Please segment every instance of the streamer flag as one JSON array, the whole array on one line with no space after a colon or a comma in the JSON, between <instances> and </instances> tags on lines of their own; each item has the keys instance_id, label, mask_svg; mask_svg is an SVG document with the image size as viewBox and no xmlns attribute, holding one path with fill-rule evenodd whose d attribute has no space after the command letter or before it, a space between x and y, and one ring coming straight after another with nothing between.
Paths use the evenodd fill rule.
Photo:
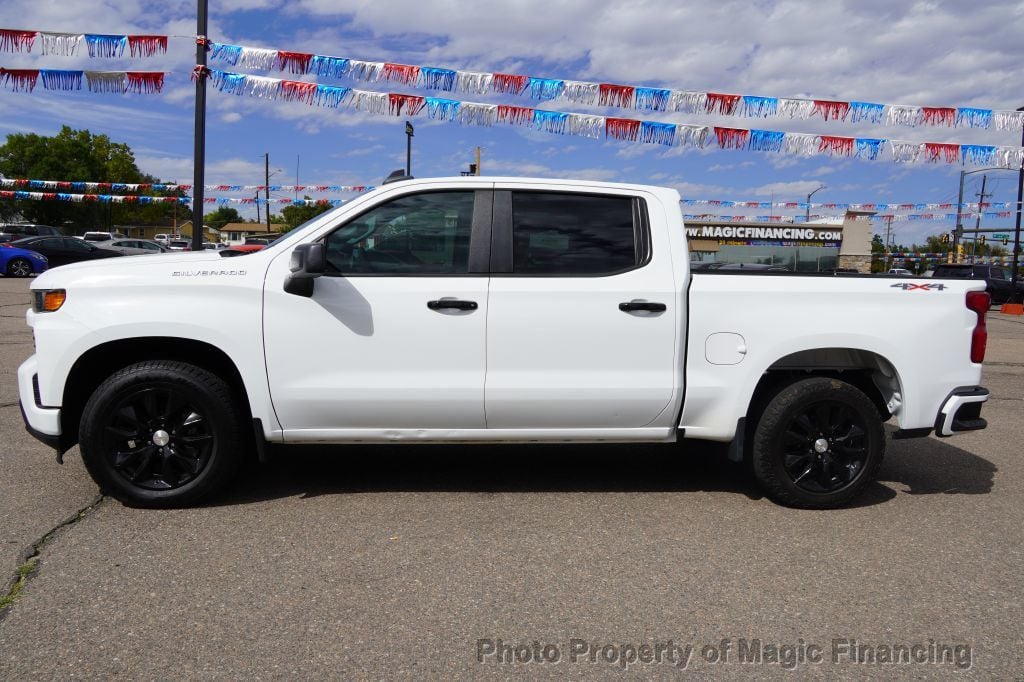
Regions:
<instances>
[{"instance_id":1,"label":"streamer flag","mask_svg":"<svg viewBox=\"0 0 1024 682\"><path fill-rule=\"evenodd\" d=\"M167 53L168 35L124 35L46 32L29 30L0 28L0 52L31 52L37 38L42 36L43 55L74 56L81 43L86 42L89 57L112 58L122 57L126 46L132 57L149 57L159 53Z\"/></svg>"},{"instance_id":2,"label":"streamer flag","mask_svg":"<svg viewBox=\"0 0 1024 682\"><path fill-rule=\"evenodd\" d=\"M709 127L554 111L505 104L497 105L398 93L375 92L343 88L304 81L291 81L207 69L215 89L236 95L247 94L268 99L281 99L337 108L344 105L360 111L382 115L415 116L425 111L430 118L470 125L492 125L496 123L532 128L550 133L595 138L602 137L629 142L704 148L713 129ZM1023 147L994 147L948 143L919 143L877 138L857 138L714 126L714 139L719 148L803 155L823 154L877 160L883 148L888 147L895 162L914 162L923 155L928 162L986 164L1018 169L1024 157ZM843 102L821 101L816 105L823 117L847 116L849 109ZM634 99L637 92L624 86L610 86L599 91L599 96L609 101L625 98ZM721 95L705 106L718 110L739 105L741 96ZM504 79L500 88L527 88L529 83ZM409 74L404 68L391 70L403 79ZM771 103L750 103L754 106L772 107Z\"/></svg>"},{"instance_id":3,"label":"streamer flag","mask_svg":"<svg viewBox=\"0 0 1024 682\"><path fill-rule=\"evenodd\" d=\"M165 76L165 72L105 71L87 71L44 69L12 69L0 68L0 87L4 87L16 92L32 92L40 80L45 90L60 91L77 91L82 89L82 83L84 77L89 92L123 94L127 93L150 94L162 92Z\"/></svg>"},{"instance_id":4,"label":"streamer flag","mask_svg":"<svg viewBox=\"0 0 1024 682\"><path fill-rule=\"evenodd\" d=\"M149 191L190 191L193 186L186 184L98 182L86 181L65 181L7 178L0 178L0 187L9 187L45 190L69 190L94 193L104 190L110 192L133 193ZM294 191L315 192L345 192L360 193L374 189L373 185L348 185L326 184L288 185L242 185L208 184L203 187L209 192L266 191L264 190L290 192Z\"/></svg>"},{"instance_id":5,"label":"streamer flag","mask_svg":"<svg viewBox=\"0 0 1024 682\"><path fill-rule=\"evenodd\" d=\"M434 66L394 64L323 55L313 55L218 43L212 43L210 57L234 65L240 64L300 74L310 74L375 82L380 80L433 90L479 94L490 92L527 96L540 102L560 98L575 103L641 110L703 113L752 118L774 117L804 119L819 116L828 121L870 122L904 126L932 126L970 128L990 128L994 125L1000 130L1021 130L1024 126L1024 114L1009 110L998 111L973 107L931 107L858 101L788 98L692 91L589 82L515 74L470 72ZM0 46L6 45L0 33Z\"/></svg>"}]
</instances>

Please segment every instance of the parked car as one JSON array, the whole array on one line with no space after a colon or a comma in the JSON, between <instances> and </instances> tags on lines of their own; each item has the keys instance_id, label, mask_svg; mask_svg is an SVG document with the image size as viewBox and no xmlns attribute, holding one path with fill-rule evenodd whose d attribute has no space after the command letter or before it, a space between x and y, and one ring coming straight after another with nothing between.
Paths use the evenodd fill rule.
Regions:
<instances>
[{"instance_id":1,"label":"parked car","mask_svg":"<svg viewBox=\"0 0 1024 682\"><path fill-rule=\"evenodd\" d=\"M965 264L938 264L932 278L985 280L986 289L994 302L1001 303L1007 302L1010 298L1012 281L1010 268L991 265ZM1024 281L1017 280L1016 289L1018 302L1024 295Z\"/></svg>"},{"instance_id":2,"label":"parked car","mask_svg":"<svg viewBox=\"0 0 1024 682\"><path fill-rule=\"evenodd\" d=\"M9 277L27 277L33 274L38 274L48 269L48 262L45 256L37 252L4 244L0 251L0 271Z\"/></svg>"},{"instance_id":3,"label":"parked car","mask_svg":"<svg viewBox=\"0 0 1024 682\"><path fill-rule=\"evenodd\" d=\"M49 269L76 262L122 256L118 252L98 248L92 243L73 237L33 237L11 242L12 246L38 252L47 258Z\"/></svg>"},{"instance_id":4,"label":"parked car","mask_svg":"<svg viewBox=\"0 0 1024 682\"><path fill-rule=\"evenodd\" d=\"M191 251L191 240L185 239L173 239L168 242L167 247L169 251Z\"/></svg>"},{"instance_id":5,"label":"parked car","mask_svg":"<svg viewBox=\"0 0 1024 682\"><path fill-rule=\"evenodd\" d=\"M220 251L222 256L227 257L238 256L260 251L266 248L266 245L256 244L244 244L242 245L238 245L230 246Z\"/></svg>"},{"instance_id":6,"label":"parked car","mask_svg":"<svg viewBox=\"0 0 1024 682\"><path fill-rule=\"evenodd\" d=\"M669 188L572 180L516 179L434 178L394 182L319 216L259 252L232 259L210 252L54 269L32 281L36 307L26 315L39 349L17 370L21 405L30 433L63 453L77 442L86 468L105 493L134 505L162 507L196 503L224 488L245 457L273 443L535 443L591 442L678 443L676 454L684 457L690 439L719 441L734 461L748 462L763 490L780 504L829 509L852 501L877 476L888 438L882 423L893 419L896 439L985 429L981 410L990 393L981 386L989 298L981 281L905 281L764 272L690 272L679 192ZM943 481L943 469L928 462L930 474Z\"/></svg>"},{"instance_id":7,"label":"parked car","mask_svg":"<svg viewBox=\"0 0 1024 682\"><path fill-rule=\"evenodd\" d=\"M166 247L171 240L179 240L184 239L183 235L174 233L159 233L154 236L154 241Z\"/></svg>"},{"instance_id":8,"label":"parked car","mask_svg":"<svg viewBox=\"0 0 1024 682\"><path fill-rule=\"evenodd\" d=\"M89 231L83 234L81 238L86 241L93 242L109 241L113 239L122 238L126 236L117 232Z\"/></svg>"},{"instance_id":9,"label":"parked car","mask_svg":"<svg viewBox=\"0 0 1024 682\"><path fill-rule=\"evenodd\" d=\"M116 251L124 255L143 255L164 253L170 250L168 248L159 244L154 241L139 239L124 238L105 241L96 241L92 243L99 248Z\"/></svg>"},{"instance_id":10,"label":"parked car","mask_svg":"<svg viewBox=\"0 0 1024 682\"><path fill-rule=\"evenodd\" d=\"M228 247L228 245L220 242L215 243L211 242L204 242L203 247L206 250L213 250L218 251L224 249Z\"/></svg>"},{"instance_id":11,"label":"parked car","mask_svg":"<svg viewBox=\"0 0 1024 682\"><path fill-rule=\"evenodd\" d=\"M35 224L8 224L0 227L0 243L7 243L28 237L43 236L60 236L62 232L57 228L52 226Z\"/></svg>"},{"instance_id":12,"label":"parked car","mask_svg":"<svg viewBox=\"0 0 1024 682\"><path fill-rule=\"evenodd\" d=\"M890 268L886 274L890 276L896 276L913 277L914 275L910 270L903 268Z\"/></svg>"}]
</instances>

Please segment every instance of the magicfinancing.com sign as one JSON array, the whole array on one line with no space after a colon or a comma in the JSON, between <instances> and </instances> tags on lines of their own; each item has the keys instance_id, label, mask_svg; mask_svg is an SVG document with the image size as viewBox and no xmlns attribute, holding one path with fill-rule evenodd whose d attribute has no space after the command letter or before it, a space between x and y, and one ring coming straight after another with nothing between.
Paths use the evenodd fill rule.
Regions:
<instances>
[{"instance_id":1,"label":"magicfinancing.com sign","mask_svg":"<svg viewBox=\"0 0 1024 682\"><path fill-rule=\"evenodd\" d=\"M825 231L808 228L788 227L721 226L686 227L688 239L719 239L806 241L821 242L833 241L837 242L842 240L842 231Z\"/></svg>"}]
</instances>

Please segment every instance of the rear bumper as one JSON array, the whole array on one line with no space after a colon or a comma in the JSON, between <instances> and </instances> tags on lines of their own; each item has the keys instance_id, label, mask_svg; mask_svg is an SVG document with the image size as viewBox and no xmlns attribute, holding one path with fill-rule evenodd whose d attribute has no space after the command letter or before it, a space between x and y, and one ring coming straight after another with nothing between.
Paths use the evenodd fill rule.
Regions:
<instances>
[{"instance_id":1,"label":"rear bumper","mask_svg":"<svg viewBox=\"0 0 1024 682\"><path fill-rule=\"evenodd\" d=\"M978 430L986 428L988 422L980 416L982 404L990 398L988 390L979 386L955 388L943 403L936 418L935 427L935 435L942 437L948 437L960 432Z\"/></svg>"}]
</instances>

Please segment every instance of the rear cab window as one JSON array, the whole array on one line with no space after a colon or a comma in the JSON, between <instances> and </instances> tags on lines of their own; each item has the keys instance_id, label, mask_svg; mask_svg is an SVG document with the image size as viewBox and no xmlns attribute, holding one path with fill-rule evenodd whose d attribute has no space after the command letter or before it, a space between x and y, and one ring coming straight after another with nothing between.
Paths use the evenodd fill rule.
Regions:
<instances>
[{"instance_id":1,"label":"rear cab window","mask_svg":"<svg viewBox=\"0 0 1024 682\"><path fill-rule=\"evenodd\" d=\"M513 271L516 275L579 276L606 276L620 273L642 266L647 258L643 220L639 219L642 201L628 196L531 191L513 191L511 208Z\"/></svg>"}]
</instances>

